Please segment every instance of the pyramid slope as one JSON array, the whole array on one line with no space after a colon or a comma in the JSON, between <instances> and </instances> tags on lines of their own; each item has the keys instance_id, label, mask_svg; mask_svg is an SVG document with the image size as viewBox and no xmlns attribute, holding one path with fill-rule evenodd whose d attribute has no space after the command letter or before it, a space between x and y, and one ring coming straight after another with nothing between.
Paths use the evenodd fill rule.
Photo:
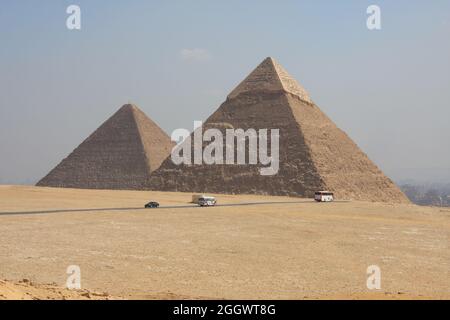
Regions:
<instances>
[{"instance_id":1,"label":"pyramid slope","mask_svg":"<svg viewBox=\"0 0 450 320\"><path fill-rule=\"evenodd\" d=\"M325 190L333 190L338 198L368 200L388 202L409 202L407 198L393 182L387 177L382 172L352 140L345 132L340 129L314 104L307 104L293 96L286 96L294 117L310 150L310 154L315 167L323 181Z\"/></svg>"},{"instance_id":2,"label":"pyramid slope","mask_svg":"<svg viewBox=\"0 0 450 320\"><path fill-rule=\"evenodd\" d=\"M197 192L285 195L307 197L312 197L315 191L328 189L335 192L338 199L350 199L392 202L409 202L403 193L369 159L348 136L333 123L310 99L285 89L287 80L277 81L283 77L284 70L272 59L266 59L229 95L227 99L205 122L204 129L216 128L225 133L225 128L260 129L280 129L280 171L274 176L260 176L257 165L174 165L169 156L158 169L152 173L147 184L148 188L154 190ZM271 72L260 71L262 66ZM275 69L277 77L272 76ZM251 79L261 79L256 82Z\"/></svg>"},{"instance_id":3,"label":"pyramid slope","mask_svg":"<svg viewBox=\"0 0 450 320\"><path fill-rule=\"evenodd\" d=\"M170 139L159 127L134 105L127 104L123 106L72 152L68 157L61 161L51 172L36 184L40 186L101 189L141 189L148 175L159 166L162 161L170 152L172 145Z\"/></svg>"},{"instance_id":4,"label":"pyramid slope","mask_svg":"<svg viewBox=\"0 0 450 320\"><path fill-rule=\"evenodd\" d=\"M174 145L169 136L154 122L149 118L138 108L134 106L134 114L139 133L144 150L147 157L148 168L150 173L157 169L170 153Z\"/></svg>"},{"instance_id":5,"label":"pyramid slope","mask_svg":"<svg viewBox=\"0 0 450 320\"><path fill-rule=\"evenodd\" d=\"M203 128L218 128L225 136L225 128L260 129L280 129L280 136L285 138L280 140L280 168L278 174L273 176L260 176L259 171L260 166L238 165L174 165L170 158L166 159L158 170L153 172L147 185L152 190L195 192L206 192L240 194L254 194L287 195L295 196L304 195L312 196L315 190L323 190L324 184L313 164L309 149L295 124L293 116L284 93L280 92L275 94L269 94L260 99L262 95L258 94L258 99L250 99L246 94L224 102L215 113L206 120Z\"/></svg>"}]
</instances>

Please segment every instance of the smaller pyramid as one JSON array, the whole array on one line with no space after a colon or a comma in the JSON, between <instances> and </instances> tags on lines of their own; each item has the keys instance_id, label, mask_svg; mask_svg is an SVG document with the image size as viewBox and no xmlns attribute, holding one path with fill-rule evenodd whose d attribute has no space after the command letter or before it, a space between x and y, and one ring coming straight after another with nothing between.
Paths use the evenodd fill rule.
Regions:
<instances>
[{"instance_id":1,"label":"smaller pyramid","mask_svg":"<svg viewBox=\"0 0 450 320\"><path fill-rule=\"evenodd\" d=\"M122 107L84 141L66 158L37 183L37 186L95 189L141 189L148 175L159 167L163 160L170 154L173 144L167 134L154 122L145 115L136 105L127 104Z\"/></svg>"}]
</instances>

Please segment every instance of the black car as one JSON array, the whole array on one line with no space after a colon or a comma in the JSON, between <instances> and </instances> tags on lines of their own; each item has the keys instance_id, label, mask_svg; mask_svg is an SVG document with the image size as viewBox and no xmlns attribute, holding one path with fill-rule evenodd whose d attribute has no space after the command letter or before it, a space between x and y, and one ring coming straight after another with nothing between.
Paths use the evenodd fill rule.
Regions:
<instances>
[{"instance_id":1,"label":"black car","mask_svg":"<svg viewBox=\"0 0 450 320\"><path fill-rule=\"evenodd\" d=\"M145 206L145 208L157 208L159 207L159 203L157 202L152 201L148 203Z\"/></svg>"}]
</instances>

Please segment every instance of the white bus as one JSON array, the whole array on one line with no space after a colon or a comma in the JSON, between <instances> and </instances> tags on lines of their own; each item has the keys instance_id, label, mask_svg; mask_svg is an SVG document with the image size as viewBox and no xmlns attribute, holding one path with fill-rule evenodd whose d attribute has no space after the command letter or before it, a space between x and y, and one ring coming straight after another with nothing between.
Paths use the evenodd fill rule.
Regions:
<instances>
[{"instance_id":1,"label":"white bus","mask_svg":"<svg viewBox=\"0 0 450 320\"><path fill-rule=\"evenodd\" d=\"M207 196L203 196L198 199L198 205L203 207L204 206L215 206L217 201L216 201L215 197Z\"/></svg>"},{"instance_id":2,"label":"white bus","mask_svg":"<svg viewBox=\"0 0 450 320\"><path fill-rule=\"evenodd\" d=\"M315 195L314 200L318 202L330 202L334 200L334 195L332 192L328 191L318 191L314 193L316 194Z\"/></svg>"}]
</instances>

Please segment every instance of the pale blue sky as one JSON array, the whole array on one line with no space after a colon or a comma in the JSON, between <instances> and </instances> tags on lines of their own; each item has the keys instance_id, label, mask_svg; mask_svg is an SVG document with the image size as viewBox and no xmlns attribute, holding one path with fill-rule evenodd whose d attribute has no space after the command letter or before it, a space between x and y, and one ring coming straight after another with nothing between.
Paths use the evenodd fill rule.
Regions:
<instances>
[{"instance_id":1,"label":"pale blue sky","mask_svg":"<svg viewBox=\"0 0 450 320\"><path fill-rule=\"evenodd\" d=\"M34 183L58 163L124 103L134 102L169 134L176 128L192 128L193 120L203 120L217 108L231 90L265 57L273 56L305 87L314 101L393 179L450 179L450 1L444 1L311 1L50 1L1 0L0 5L0 183ZM66 7L71 4L80 5L82 12L82 30L70 32L66 27ZM366 7L371 4L380 5L382 12L382 31L369 31L366 27Z\"/></svg>"}]
</instances>

